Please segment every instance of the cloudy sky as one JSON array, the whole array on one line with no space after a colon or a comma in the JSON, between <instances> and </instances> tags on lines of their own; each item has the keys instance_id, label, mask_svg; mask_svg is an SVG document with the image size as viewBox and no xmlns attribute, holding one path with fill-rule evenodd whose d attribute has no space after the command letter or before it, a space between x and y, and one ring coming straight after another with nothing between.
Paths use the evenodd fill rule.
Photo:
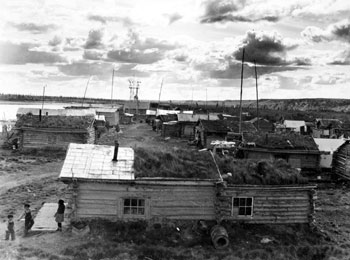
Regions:
<instances>
[{"instance_id":1,"label":"cloudy sky","mask_svg":"<svg viewBox=\"0 0 350 260\"><path fill-rule=\"evenodd\" d=\"M243 99L255 99L255 82L254 61L257 67L259 92L259 98L350 98L350 4L349 0L202 0L67 0L0 0L0 93L14 93L40 95L46 84L46 95L83 96L88 80L87 97L111 98L112 77L114 69L113 98L129 99L129 80L140 81L139 99L158 99L160 86L163 80L161 100L177 99L214 100L239 99L242 54L245 49L244 84Z\"/></svg>"}]
</instances>

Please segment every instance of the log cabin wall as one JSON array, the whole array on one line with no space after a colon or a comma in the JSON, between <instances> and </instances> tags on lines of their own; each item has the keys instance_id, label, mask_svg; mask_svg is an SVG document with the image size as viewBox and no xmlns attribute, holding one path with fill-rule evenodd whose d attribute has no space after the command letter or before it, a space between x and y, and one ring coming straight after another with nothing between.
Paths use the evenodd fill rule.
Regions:
<instances>
[{"instance_id":1,"label":"log cabin wall","mask_svg":"<svg viewBox=\"0 0 350 260\"><path fill-rule=\"evenodd\" d=\"M216 212L217 220L230 220L236 222L244 222L257 224L260 223L273 223L277 224L290 223L310 223L314 221L314 206L315 192L314 187L298 186L230 186L218 188L216 203Z\"/></svg>"},{"instance_id":2,"label":"log cabin wall","mask_svg":"<svg viewBox=\"0 0 350 260\"><path fill-rule=\"evenodd\" d=\"M350 178L350 145L349 141L348 141L338 148L336 152L334 152L333 157L333 163L332 167L334 173L344 178L349 180Z\"/></svg>"},{"instance_id":3,"label":"log cabin wall","mask_svg":"<svg viewBox=\"0 0 350 260\"><path fill-rule=\"evenodd\" d=\"M75 218L79 219L92 218L105 218L113 220L123 219L127 220L134 219L159 220L169 219L184 220L188 219L192 220L209 219L215 219L214 201L215 195L215 190L212 182L205 185L186 185L172 184L168 185L156 184L131 184L109 183L87 182L78 182L77 189L70 194L76 194L75 201L72 206L75 210ZM135 210L135 212L130 212L130 210Z\"/></svg>"},{"instance_id":4,"label":"log cabin wall","mask_svg":"<svg viewBox=\"0 0 350 260\"><path fill-rule=\"evenodd\" d=\"M21 139L21 148L43 148L47 147L54 148L62 148L66 149L70 143L85 143L90 139L95 139L93 132L93 137L86 133L73 133L57 131L50 129L49 131L41 130L42 131L30 130L22 130Z\"/></svg>"}]
</instances>

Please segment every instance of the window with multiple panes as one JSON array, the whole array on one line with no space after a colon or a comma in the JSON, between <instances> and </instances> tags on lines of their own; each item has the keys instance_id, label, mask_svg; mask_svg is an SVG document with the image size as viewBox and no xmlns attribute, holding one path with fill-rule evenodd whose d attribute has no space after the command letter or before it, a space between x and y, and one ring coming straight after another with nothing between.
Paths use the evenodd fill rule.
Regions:
<instances>
[{"instance_id":1,"label":"window with multiple panes","mask_svg":"<svg viewBox=\"0 0 350 260\"><path fill-rule=\"evenodd\" d=\"M237 207L238 209L238 216L252 216L253 212L253 198L251 197L233 197L232 200L232 214L233 216L233 212L237 212Z\"/></svg>"},{"instance_id":2,"label":"window with multiple panes","mask_svg":"<svg viewBox=\"0 0 350 260\"><path fill-rule=\"evenodd\" d=\"M144 199L134 198L127 198L125 199L124 200L123 209L123 213L126 215L145 215L145 201Z\"/></svg>"}]
</instances>

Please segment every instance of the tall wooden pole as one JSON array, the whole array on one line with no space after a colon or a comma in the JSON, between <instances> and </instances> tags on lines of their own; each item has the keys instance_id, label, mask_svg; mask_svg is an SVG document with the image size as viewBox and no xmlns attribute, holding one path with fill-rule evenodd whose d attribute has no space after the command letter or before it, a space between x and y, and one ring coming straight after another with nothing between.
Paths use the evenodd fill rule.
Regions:
<instances>
[{"instance_id":1,"label":"tall wooden pole","mask_svg":"<svg viewBox=\"0 0 350 260\"><path fill-rule=\"evenodd\" d=\"M255 67L255 71L256 85L256 94L257 110L257 129L259 132L259 105L258 90L258 80L257 75L256 60L254 60Z\"/></svg>"},{"instance_id":2,"label":"tall wooden pole","mask_svg":"<svg viewBox=\"0 0 350 260\"><path fill-rule=\"evenodd\" d=\"M242 100L243 84L243 75L244 61L244 57L245 49L243 48L242 56L242 60L241 75L241 81L240 98L240 110L239 127L239 132L241 135L242 131Z\"/></svg>"},{"instance_id":3,"label":"tall wooden pole","mask_svg":"<svg viewBox=\"0 0 350 260\"><path fill-rule=\"evenodd\" d=\"M159 94L158 102L158 106L157 110L159 110L160 103L160 99L162 90L163 82L164 78L162 78L160 89Z\"/></svg>"},{"instance_id":4,"label":"tall wooden pole","mask_svg":"<svg viewBox=\"0 0 350 260\"><path fill-rule=\"evenodd\" d=\"M42 109L43 111L44 104L45 94L45 90L46 86L45 84L43 88L43 92L42 105Z\"/></svg>"},{"instance_id":5,"label":"tall wooden pole","mask_svg":"<svg viewBox=\"0 0 350 260\"><path fill-rule=\"evenodd\" d=\"M113 108L113 92L114 78L114 69L113 67L112 74L112 80L111 95L111 105Z\"/></svg>"},{"instance_id":6,"label":"tall wooden pole","mask_svg":"<svg viewBox=\"0 0 350 260\"><path fill-rule=\"evenodd\" d=\"M83 107L85 99L86 94L90 79L91 79L91 76L90 76L87 82L87 84L85 90L83 99L82 104Z\"/></svg>"}]
</instances>

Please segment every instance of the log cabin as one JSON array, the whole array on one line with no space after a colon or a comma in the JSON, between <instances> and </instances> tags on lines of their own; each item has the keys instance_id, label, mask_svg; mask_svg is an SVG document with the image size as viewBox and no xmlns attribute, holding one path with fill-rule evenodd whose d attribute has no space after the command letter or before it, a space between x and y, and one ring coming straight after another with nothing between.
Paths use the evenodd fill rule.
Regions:
<instances>
[{"instance_id":1,"label":"log cabin","mask_svg":"<svg viewBox=\"0 0 350 260\"><path fill-rule=\"evenodd\" d=\"M239 150L239 157L247 159L260 159L272 161L278 159L283 159L289 163L293 168L300 168L303 172L311 171L315 171L319 170L320 152L314 140L311 136L302 135L294 133L271 133L259 134L243 133L243 143Z\"/></svg>"},{"instance_id":2,"label":"log cabin","mask_svg":"<svg viewBox=\"0 0 350 260\"><path fill-rule=\"evenodd\" d=\"M350 141L348 140L340 146L333 154L332 169L335 174L345 179L350 180Z\"/></svg>"},{"instance_id":3,"label":"log cabin","mask_svg":"<svg viewBox=\"0 0 350 260\"><path fill-rule=\"evenodd\" d=\"M201 147L211 149L212 147L211 143L215 141L221 141L226 140L228 132L239 133L239 122L235 121L227 120L205 120L199 119L196 125L195 132L195 140L197 140L198 146ZM242 132L249 132L249 133L258 131L251 122L242 122L241 127L242 125Z\"/></svg>"},{"instance_id":4,"label":"log cabin","mask_svg":"<svg viewBox=\"0 0 350 260\"><path fill-rule=\"evenodd\" d=\"M15 128L19 133L19 149L34 148L67 149L70 142L78 143L95 143L95 139L96 137L94 124L95 116L96 115L94 110L61 109L48 109L24 108L19 108L17 112L17 119Z\"/></svg>"},{"instance_id":5,"label":"log cabin","mask_svg":"<svg viewBox=\"0 0 350 260\"><path fill-rule=\"evenodd\" d=\"M96 108L96 114L98 115L102 115L105 117L105 121L109 123L106 123L111 127L119 125L120 118L120 114L119 114L122 109L122 106L117 106L119 107L107 108Z\"/></svg>"},{"instance_id":6,"label":"log cabin","mask_svg":"<svg viewBox=\"0 0 350 260\"><path fill-rule=\"evenodd\" d=\"M150 158L154 158L156 154L146 155L149 151L136 152L136 157L133 148L107 146L71 143L69 147L59 178L63 182L69 185L66 195L70 217L72 221L85 220L100 218L118 221L145 220L149 223L167 223L173 220L208 220L257 223L309 223L313 221L315 187L310 185L297 183L285 185L267 185L237 184L229 178L225 179L216 170L216 166L209 153L198 153L202 158L202 164L196 164L191 168L187 165L183 166L187 171L177 170L175 175L169 176L169 165L180 165L171 160L171 153L162 153L161 161L164 165L154 163ZM151 171L154 166L153 172L159 176L150 175L146 170ZM183 151L179 151L179 154L187 158ZM194 162L198 163L197 157ZM187 161L180 158L182 162ZM201 173L206 170L206 174Z\"/></svg>"}]
</instances>

